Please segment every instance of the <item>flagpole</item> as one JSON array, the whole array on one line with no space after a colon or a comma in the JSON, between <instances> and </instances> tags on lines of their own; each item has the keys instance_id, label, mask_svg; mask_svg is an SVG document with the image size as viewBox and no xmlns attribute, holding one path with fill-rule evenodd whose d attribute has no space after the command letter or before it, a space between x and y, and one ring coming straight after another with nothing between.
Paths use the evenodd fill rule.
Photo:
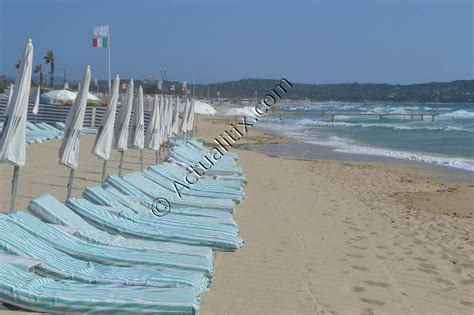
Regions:
<instances>
[{"instance_id":1,"label":"flagpole","mask_svg":"<svg viewBox=\"0 0 474 315\"><path fill-rule=\"evenodd\" d=\"M109 95L111 91L111 61L110 44L111 46L110 37L110 27L111 26L107 25L107 29L108 43L107 42L108 50L108 85Z\"/></svg>"}]
</instances>

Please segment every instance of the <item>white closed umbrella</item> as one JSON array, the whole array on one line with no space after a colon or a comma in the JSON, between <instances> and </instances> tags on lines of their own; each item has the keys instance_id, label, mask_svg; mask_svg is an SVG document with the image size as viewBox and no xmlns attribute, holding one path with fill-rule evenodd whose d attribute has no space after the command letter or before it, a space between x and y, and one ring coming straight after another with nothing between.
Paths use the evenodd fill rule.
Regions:
<instances>
[{"instance_id":1,"label":"white closed umbrella","mask_svg":"<svg viewBox=\"0 0 474 315\"><path fill-rule=\"evenodd\" d=\"M11 82L9 92L8 98L7 105L7 108L9 104L10 104L14 89L14 86Z\"/></svg>"},{"instance_id":2,"label":"white closed umbrella","mask_svg":"<svg viewBox=\"0 0 474 315\"><path fill-rule=\"evenodd\" d=\"M153 104L152 115L146 131L145 140L146 146L150 149L156 151L156 163L160 162L159 161L158 151L160 150L161 144L159 129L160 117L159 118L160 111L160 107L158 95L155 95L153 99Z\"/></svg>"},{"instance_id":3,"label":"white closed umbrella","mask_svg":"<svg viewBox=\"0 0 474 315\"><path fill-rule=\"evenodd\" d=\"M104 161L103 166L102 179L106 178L105 177L107 160L110 158L112 148L115 118L116 111L118 99L120 80L118 73L115 78L112 90L106 110L100 124L93 146L92 153L99 157Z\"/></svg>"},{"instance_id":4,"label":"white closed umbrella","mask_svg":"<svg viewBox=\"0 0 474 315\"><path fill-rule=\"evenodd\" d=\"M172 134L172 129L173 111L173 100L171 96L168 99L167 117L167 127L166 132L167 130L166 138L168 142Z\"/></svg>"},{"instance_id":5,"label":"white closed umbrella","mask_svg":"<svg viewBox=\"0 0 474 315\"><path fill-rule=\"evenodd\" d=\"M166 96L164 96L161 108L161 117L160 128L160 132L161 142L163 146L166 140L166 128L167 130L166 122L166 118L168 102L168 97Z\"/></svg>"},{"instance_id":6,"label":"white closed umbrella","mask_svg":"<svg viewBox=\"0 0 474 315\"><path fill-rule=\"evenodd\" d=\"M40 85L39 87L38 85L37 90L34 106L32 110L32 113L35 115L37 115L39 110L39 107L40 93L41 95L40 90Z\"/></svg>"},{"instance_id":7,"label":"white closed umbrella","mask_svg":"<svg viewBox=\"0 0 474 315\"><path fill-rule=\"evenodd\" d=\"M173 134L177 135L179 132L179 114L180 110L179 109L180 107L180 103L179 96L176 96L176 106L174 114L173 125L172 130Z\"/></svg>"},{"instance_id":8,"label":"white closed umbrella","mask_svg":"<svg viewBox=\"0 0 474 315\"><path fill-rule=\"evenodd\" d=\"M125 99L120 108L118 115L117 122L116 126L114 130L115 141L115 145L117 149L120 153L119 176L121 176L124 152L128 150L128 143L129 127L132 107L133 99L134 83L132 78L129 83L126 92Z\"/></svg>"},{"instance_id":9,"label":"white closed umbrella","mask_svg":"<svg viewBox=\"0 0 474 315\"><path fill-rule=\"evenodd\" d=\"M187 128L189 132L193 133L194 127L194 121L195 111L194 113L195 105L195 101L196 100L192 99L188 117Z\"/></svg>"},{"instance_id":10,"label":"white closed umbrella","mask_svg":"<svg viewBox=\"0 0 474 315\"><path fill-rule=\"evenodd\" d=\"M187 127L188 117L190 109L190 105L188 97L187 99L186 97L184 110L183 115L183 117L180 129L181 129L181 131L184 135L187 131Z\"/></svg>"},{"instance_id":11,"label":"white closed umbrella","mask_svg":"<svg viewBox=\"0 0 474 315\"><path fill-rule=\"evenodd\" d=\"M25 165L26 159L26 122L27 118L28 102L31 84L33 53L33 47L31 39L29 39L24 50L19 69L17 75L14 89L10 91L11 98L6 109L6 118L1 132L0 143L0 162L4 163L6 162L14 165L10 211L15 211L16 192L19 170L20 167Z\"/></svg>"},{"instance_id":12,"label":"white closed umbrella","mask_svg":"<svg viewBox=\"0 0 474 315\"><path fill-rule=\"evenodd\" d=\"M75 169L78 165L78 156L80 148L80 139L87 103L87 95L88 93L91 75L90 66L87 66L81 83L81 87L76 98L67 115L65 123L64 136L59 153L59 164L66 166L70 169L70 174L67 197L69 200L72 189L72 183Z\"/></svg>"},{"instance_id":13,"label":"white closed umbrella","mask_svg":"<svg viewBox=\"0 0 474 315\"><path fill-rule=\"evenodd\" d=\"M143 91L142 86L139 86L138 92L133 105L133 115L132 120L131 131L129 141L129 147L131 148L140 149L140 158L141 168L143 171L143 159L144 137L144 124Z\"/></svg>"}]
</instances>

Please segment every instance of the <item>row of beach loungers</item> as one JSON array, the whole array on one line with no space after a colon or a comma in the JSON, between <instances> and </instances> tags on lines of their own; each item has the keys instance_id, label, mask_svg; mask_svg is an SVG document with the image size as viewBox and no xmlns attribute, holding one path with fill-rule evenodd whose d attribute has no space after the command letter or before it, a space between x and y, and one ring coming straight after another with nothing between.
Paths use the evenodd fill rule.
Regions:
<instances>
[{"instance_id":1,"label":"row of beach loungers","mask_svg":"<svg viewBox=\"0 0 474 315\"><path fill-rule=\"evenodd\" d=\"M26 140L27 144L42 143L43 141L50 140L59 139L63 137L64 123L59 122L55 124L55 127L43 122L37 123L27 122L26 129ZM83 128L82 133L85 134L95 134L98 130L95 128ZM4 122L0 122L0 134L2 130Z\"/></svg>"},{"instance_id":2,"label":"row of beach loungers","mask_svg":"<svg viewBox=\"0 0 474 315\"><path fill-rule=\"evenodd\" d=\"M81 198L71 198L63 204L49 193L30 201L28 208L29 213L20 211L0 216L0 299L3 303L29 310L45 312L91 312L103 314L118 313L131 314L142 313L199 314L199 297L209 289L213 271L213 251L235 251L243 244L237 225L232 216L235 207L246 196L242 189L246 181L241 168L236 165L237 156L233 154L224 155L207 174L189 189L182 190L181 198L175 193L173 184L175 180L183 182L187 166L196 164L207 152L200 140L174 139L167 161L143 171L130 173L122 177L109 175L101 185L86 188ZM170 202L171 210L167 215L159 217L152 213L151 208L156 198L165 198ZM33 273L22 269L28 262L34 262Z\"/></svg>"}]
</instances>

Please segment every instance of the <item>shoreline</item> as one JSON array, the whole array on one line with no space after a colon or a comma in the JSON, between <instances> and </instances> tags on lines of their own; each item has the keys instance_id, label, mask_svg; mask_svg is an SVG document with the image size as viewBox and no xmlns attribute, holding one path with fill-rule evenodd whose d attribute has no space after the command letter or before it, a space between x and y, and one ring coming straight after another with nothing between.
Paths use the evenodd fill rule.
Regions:
<instances>
[{"instance_id":1,"label":"shoreline","mask_svg":"<svg viewBox=\"0 0 474 315\"><path fill-rule=\"evenodd\" d=\"M434 173L432 169L423 172L418 165L368 161L307 160L263 154L256 146L298 146L297 141L279 136L273 136L254 129L231 150L239 154L239 162L248 180L247 197L236 209L235 217L246 244L235 253L218 253L215 260L216 270L211 291L202 297L201 314L276 314L371 313L394 314L416 313L442 314L447 313L470 314L474 311L473 286L474 255L473 224L474 185L448 183L438 179L428 180L425 176ZM225 122L210 118L203 124L212 127L198 130L198 135L209 142L224 128Z\"/></svg>"},{"instance_id":2,"label":"shoreline","mask_svg":"<svg viewBox=\"0 0 474 315\"><path fill-rule=\"evenodd\" d=\"M448 165L438 164L420 160L413 160L373 154L367 154L352 152L347 152L335 151L341 148L330 145L316 144L293 138L282 134L277 131L256 127L255 129L262 133L281 138L287 138L289 143L262 143L262 146L249 145L243 145L243 147L252 148L270 156L276 156L288 158L308 160L331 160L361 162L375 162L401 164L418 167L422 171L428 173L434 173L437 175L427 175L429 178L436 179L450 183L470 184L474 184L474 171L469 170Z\"/></svg>"}]
</instances>

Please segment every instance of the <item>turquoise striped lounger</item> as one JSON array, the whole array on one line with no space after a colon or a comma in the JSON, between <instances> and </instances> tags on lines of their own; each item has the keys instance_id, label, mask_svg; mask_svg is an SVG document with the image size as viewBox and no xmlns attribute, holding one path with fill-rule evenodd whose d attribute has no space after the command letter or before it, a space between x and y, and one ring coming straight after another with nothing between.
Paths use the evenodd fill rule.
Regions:
<instances>
[{"instance_id":1,"label":"turquoise striped lounger","mask_svg":"<svg viewBox=\"0 0 474 315\"><path fill-rule=\"evenodd\" d=\"M40 275L54 278L75 280L88 283L109 283L158 287L190 287L194 289L197 295L207 290L209 281L207 277L202 273L187 271L181 271L169 269L163 270L159 270L144 268L115 266L86 261L75 258L56 249L29 233L18 225L4 218L0 218L0 251L14 255L36 259L42 262L40 266L35 268L35 272Z\"/></svg>"},{"instance_id":2,"label":"turquoise striped lounger","mask_svg":"<svg viewBox=\"0 0 474 315\"><path fill-rule=\"evenodd\" d=\"M199 310L198 300L191 288L159 288L139 286L131 286L116 284L89 284L71 280L56 280L49 278L44 278L33 273L28 273L0 260L0 301L26 310L47 313L77 313L114 314L198 314Z\"/></svg>"},{"instance_id":3,"label":"turquoise striped lounger","mask_svg":"<svg viewBox=\"0 0 474 315\"><path fill-rule=\"evenodd\" d=\"M45 221L50 223L67 226L77 229L75 236L86 240L92 243L107 245L115 247L139 250L151 250L166 253L172 253L193 256L203 257L212 262L213 253L211 249L206 247L188 245L169 242L163 242L152 240L146 240L126 238L120 235L111 234L92 225L87 222L80 216L60 202L54 196L46 194L31 201L28 206L28 210Z\"/></svg>"}]
</instances>

